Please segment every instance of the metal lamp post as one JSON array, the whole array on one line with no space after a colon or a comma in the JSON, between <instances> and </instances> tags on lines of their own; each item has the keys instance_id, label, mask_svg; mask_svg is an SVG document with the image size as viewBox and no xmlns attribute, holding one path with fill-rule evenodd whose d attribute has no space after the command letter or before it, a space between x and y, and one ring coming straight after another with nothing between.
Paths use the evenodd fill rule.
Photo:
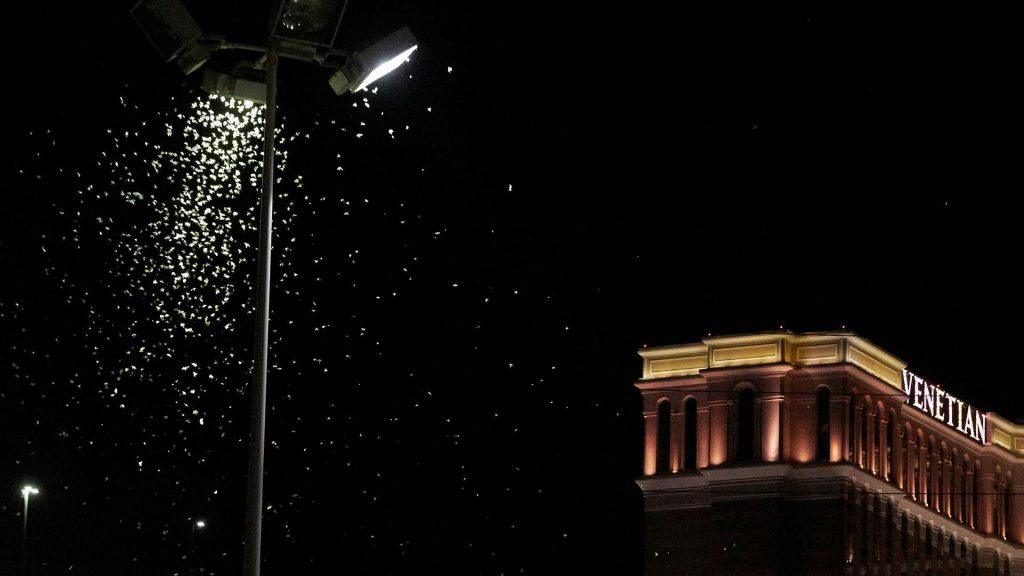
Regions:
<instances>
[{"instance_id":1,"label":"metal lamp post","mask_svg":"<svg viewBox=\"0 0 1024 576\"><path fill-rule=\"evenodd\" d=\"M206 524L204 520L197 520L192 523L191 530L191 536L189 552L190 568L190 574L194 574L196 570L196 563L195 559L196 553L196 531L205 528Z\"/></svg>"},{"instance_id":2,"label":"metal lamp post","mask_svg":"<svg viewBox=\"0 0 1024 576\"><path fill-rule=\"evenodd\" d=\"M26 559L29 504L30 496L39 494L39 490L31 485L26 485L21 490L24 502L23 519L22 557L23 563Z\"/></svg>"},{"instance_id":3,"label":"metal lamp post","mask_svg":"<svg viewBox=\"0 0 1024 576\"><path fill-rule=\"evenodd\" d=\"M260 570L269 323L273 210L274 136L276 121L277 72L279 57L318 63L334 71L329 80L330 87L338 95L365 89L373 82L395 69L417 49L416 40L408 28L401 28L358 52L332 48L347 0L278 0L268 41L266 47L225 42L223 37L205 36L179 0L139 0L132 9L132 15L166 62L175 62L186 75L201 68L215 51L228 49L259 53L262 57L262 95L259 76L251 67L227 73L208 69L204 72L203 89L227 96L265 102L264 157L259 233L256 305L256 321L245 533L244 576L259 576Z\"/></svg>"}]
</instances>

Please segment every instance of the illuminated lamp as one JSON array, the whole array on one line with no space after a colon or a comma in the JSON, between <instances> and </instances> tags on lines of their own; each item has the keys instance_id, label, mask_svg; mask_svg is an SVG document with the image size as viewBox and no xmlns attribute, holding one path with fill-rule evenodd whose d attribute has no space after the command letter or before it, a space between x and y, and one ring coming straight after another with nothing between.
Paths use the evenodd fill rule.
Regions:
<instances>
[{"instance_id":1,"label":"illuminated lamp","mask_svg":"<svg viewBox=\"0 0 1024 576\"><path fill-rule=\"evenodd\" d=\"M378 41L363 50L353 53L343 65L329 78L329 84L336 94L341 95L347 90L353 92L365 89L372 83L400 66L418 48L416 40L408 27L403 27Z\"/></svg>"}]
</instances>

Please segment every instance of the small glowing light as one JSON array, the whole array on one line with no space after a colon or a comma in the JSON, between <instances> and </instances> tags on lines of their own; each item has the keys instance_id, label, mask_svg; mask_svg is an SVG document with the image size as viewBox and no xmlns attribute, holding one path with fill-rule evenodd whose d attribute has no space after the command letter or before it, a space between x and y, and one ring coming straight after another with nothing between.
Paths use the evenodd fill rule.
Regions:
<instances>
[{"instance_id":1,"label":"small glowing light","mask_svg":"<svg viewBox=\"0 0 1024 576\"><path fill-rule=\"evenodd\" d=\"M418 48L418 45L414 45L398 55L390 59L374 68L363 82L357 87L355 91L364 90L373 82L394 70L407 60L412 53Z\"/></svg>"},{"instance_id":2,"label":"small glowing light","mask_svg":"<svg viewBox=\"0 0 1024 576\"><path fill-rule=\"evenodd\" d=\"M201 520L199 520L195 522L196 527L199 528L204 528L206 525L205 521Z\"/></svg>"},{"instance_id":3,"label":"small glowing light","mask_svg":"<svg viewBox=\"0 0 1024 576\"><path fill-rule=\"evenodd\" d=\"M26 497L30 495L34 495L39 494L39 490L31 485L25 485L21 490L22 495Z\"/></svg>"}]
</instances>

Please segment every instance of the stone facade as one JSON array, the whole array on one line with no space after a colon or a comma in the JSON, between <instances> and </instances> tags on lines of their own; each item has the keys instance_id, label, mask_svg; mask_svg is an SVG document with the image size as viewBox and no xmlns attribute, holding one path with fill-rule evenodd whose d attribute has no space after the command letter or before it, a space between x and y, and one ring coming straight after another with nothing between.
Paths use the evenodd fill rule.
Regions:
<instances>
[{"instance_id":1,"label":"stone facade","mask_svg":"<svg viewBox=\"0 0 1024 576\"><path fill-rule=\"evenodd\" d=\"M703 343L641 350L645 370L636 385L643 395L645 427L644 476L637 481L644 493L646 574L673 574L937 574L1024 575L1024 429L991 412L985 414L985 434L969 435L946 422L947 414L930 413L909 402L904 386L906 364L853 333L772 333L704 339Z\"/></svg>"}]
</instances>

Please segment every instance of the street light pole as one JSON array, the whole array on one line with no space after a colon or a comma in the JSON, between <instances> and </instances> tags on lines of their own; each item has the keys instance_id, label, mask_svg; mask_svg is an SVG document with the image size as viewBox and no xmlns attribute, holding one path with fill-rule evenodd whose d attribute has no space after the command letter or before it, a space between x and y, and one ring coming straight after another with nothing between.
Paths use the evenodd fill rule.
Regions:
<instances>
[{"instance_id":1,"label":"street light pole","mask_svg":"<svg viewBox=\"0 0 1024 576\"><path fill-rule=\"evenodd\" d=\"M194 576L196 569L196 563L195 559L196 553L196 535L197 529L201 529L205 527L205 522L201 520L197 520L192 523L191 530L191 537L189 551L189 555L190 565L189 574Z\"/></svg>"},{"instance_id":2,"label":"street light pole","mask_svg":"<svg viewBox=\"0 0 1024 576\"><path fill-rule=\"evenodd\" d=\"M29 507L29 500L31 495L39 494L39 489L26 485L21 490L24 499L23 522L23 532L21 556L23 564L26 560L28 519Z\"/></svg>"},{"instance_id":3,"label":"street light pole","mask_svg":"<svg viewBox=\"0 0 1024 576\"><path fill-rule=\"evenodd\" d=\"M263 184L259 231L255 350L252 399L249 461L244 556L244 576L260 576L263 483L269 330L269 296L271 276L271 254L273 215L273 195L275 128L278 54L272 42L266 54L266 92L264 146Z\"/></svg>"},{"instance_id":4,"label":"street light pole","mask_svg":"<svg viewBox=\"0 0 1024 576\"><path fill-rule=\"evenodd\" d=\"M29 495L28 491L23 490L24 503L23 520L23 532L21 556L22 556L22 562L24 562L26 558L28 518L29 504Z\"/></svg>"},{"instance_id":5,"label":"street light pole","mask_svg":"<svg viewBox=\"0 0 1024 576\"><path fill-rule=\"evenodd\" d=\"M130 12L166 62L176 62L186 75L202 68L214 51L227 49L261 53L264 61L265 109L263 183L259 227L257 286L255 313L256 319L244 552L244 576L259 576L260 572L269 325L269 308L273 214L274 151L278 56L319 63L334 71L328 83L336 95L362 90L400 65L417 49L416 39L407 27L397 30L359 51L333 49L334 42L347 0L277 0L267 48L225 41L223 37L206 36L179 0L138 0ZM231 73L213 71L203 82L204 90L250 100L259 100L258 71L246 66Z\"/></svg>"}]
</instances>

